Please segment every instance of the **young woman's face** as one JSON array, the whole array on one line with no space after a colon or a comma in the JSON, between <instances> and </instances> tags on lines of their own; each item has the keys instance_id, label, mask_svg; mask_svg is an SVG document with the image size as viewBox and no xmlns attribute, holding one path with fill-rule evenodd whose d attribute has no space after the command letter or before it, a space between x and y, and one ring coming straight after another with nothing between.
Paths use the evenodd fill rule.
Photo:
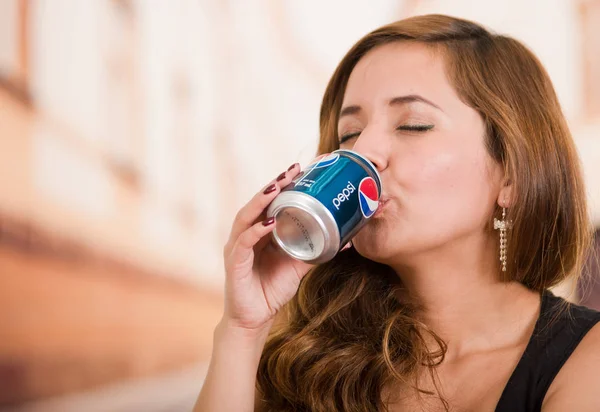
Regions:
<instances>
[{"instance_id":1,"label":"young woman's face","mask_svg":"<svg viewBox=\"0 0 600 412\"><path fill-rule=\"evenodd\" d=\"M338 126L341 148L353 149L369 158L377 167L381 175L383 190L380 210L353 240L354 247L364 256L383 263L392 262L400 258L448 246L457 241L475 236L489 236L489 224L502 184L503 168L489 156L485 144L485 127L481 115L462 102L446 76L443 57L425 45L417 43L398 42L375 48L362 58L351 73L346 89Z\"/></svg>"}]
</instances>

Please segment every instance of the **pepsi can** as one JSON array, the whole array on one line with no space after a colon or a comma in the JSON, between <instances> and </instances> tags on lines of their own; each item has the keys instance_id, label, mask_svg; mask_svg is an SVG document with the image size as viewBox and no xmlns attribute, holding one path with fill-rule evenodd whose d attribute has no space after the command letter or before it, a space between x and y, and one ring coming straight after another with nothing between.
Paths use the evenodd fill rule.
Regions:
<instances>
[{"instance_id":1,"label":"pepsi can","mask_svg":"<svg viewBox=\"0 0 600 412\"><path fill-rule=\"evenodd\" d=\"M321 263L332 259L347 242L362 228L377 209L381 192L381 179L374 165L367 159L354 151L341 149L317 158L288 185L281 192L272 202L267 210L267 217L276 216L276 226L272 233L275 241L285 252L294 258L312 263Z\"/></svg>"}]
</instances>

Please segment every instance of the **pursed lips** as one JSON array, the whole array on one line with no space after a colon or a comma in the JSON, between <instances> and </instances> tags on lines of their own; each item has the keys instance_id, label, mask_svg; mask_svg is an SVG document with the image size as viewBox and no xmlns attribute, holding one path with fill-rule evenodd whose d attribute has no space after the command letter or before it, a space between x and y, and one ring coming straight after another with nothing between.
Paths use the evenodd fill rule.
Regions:
<instances>
[{"instance_id":1,"label":"pursed lips","mask_svg":"<svg viewBox=\"0 0 600 412\"><path fill-rule=\"evenodd\" d=\"M380 196L378 207L374 215L375 216L379 214L382 210L387 202L389 201L389 197L385 196Z\"/></svg>"}]
</instances>

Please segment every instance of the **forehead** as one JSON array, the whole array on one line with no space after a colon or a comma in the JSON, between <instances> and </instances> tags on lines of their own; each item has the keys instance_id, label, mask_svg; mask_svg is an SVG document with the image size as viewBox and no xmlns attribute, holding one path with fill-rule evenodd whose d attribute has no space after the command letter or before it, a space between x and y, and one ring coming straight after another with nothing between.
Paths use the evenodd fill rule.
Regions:
<instances>
[{"instance_id":1,"label":"forehead","mask_svg":"<svg viewBox=\"0 0 600 412\"><path fill-rule=\"evenodd\" d=\"M407 95L417 93L438 101L443 105L443 101L457 97L446 75L446 69L444 59L441 52L435 48L421 43L400 41L376 47L367 53L356 65L350 75L344 96L344 104L357 104L368 95L370 97L387 99L396 95Z\"/></svg>"}]
</instances>

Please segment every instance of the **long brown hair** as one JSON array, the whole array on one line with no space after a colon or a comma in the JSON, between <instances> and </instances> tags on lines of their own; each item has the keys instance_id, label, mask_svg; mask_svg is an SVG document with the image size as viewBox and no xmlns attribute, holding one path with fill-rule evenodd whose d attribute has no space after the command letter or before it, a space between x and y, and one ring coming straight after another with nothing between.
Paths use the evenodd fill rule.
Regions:
<instances>
[{"instance_id":1,"label":"long brown hair","mask_svg":"<svg viewBox=\"0 0 600 412\"><path fill-rule=\"evenodd\" d=\"M541 292L580 272L591 234L580 167L574 144L549 77L538 59L521 43L506 36L493 34L473 22L441 15L429 15L409 18L377 29L359 40L339 63L326 89L321 107L319 154L338 149L337 124L347 81L357 62L373 48L397 41L419 42L434 48L445 59L447 75L462 100L480 113L487 127L486 144L490 156L504 166L505 176L513 185L512 202L507 218L515 222L508 234L507 271L499 273L504 281L518 281L534 291ZM398 277L389 267L367 260L351 248L340 253L331 261L316 267L303 279L297 294L284 309L285 316L279 327L273 329L262 355L257 376L257 386L263 409L270 411L374 411L387 409L382 394L387 385L396 382L408 384L423 394L417 383L417 371L427 367L439 396L439 388L435 378L435 367L442 362L446 351L446 344L414 316L414 306L397 300L395 290L402 287ZM435 337L439 347L435 352L426 348L425 334ZM445 409L450 406L440 397Z\"/></svg>"}]
</instances>

